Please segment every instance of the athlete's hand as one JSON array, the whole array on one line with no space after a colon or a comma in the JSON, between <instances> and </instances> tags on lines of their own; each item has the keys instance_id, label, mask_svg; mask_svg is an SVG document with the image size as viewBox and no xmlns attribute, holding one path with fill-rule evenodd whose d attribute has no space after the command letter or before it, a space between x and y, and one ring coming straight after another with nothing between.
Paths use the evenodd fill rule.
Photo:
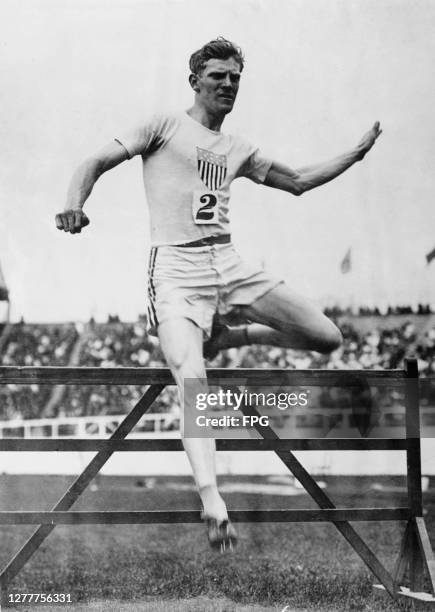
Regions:
<instances>
[{"instance_id":1,"label":"athlete's hand","mask_svg":"<svg viewBox=\"0 0 435 612\"><path fill-rule=\"evenodd\" d=\"M372 128L365 134L358 145L357 150L358 148L359 155L358 159L363 159L367 152L371 149L382 132L379 121L376 121Z\"/></svg>"},{"instance_id":2,"label":"athlete's hand","mask_svg":"<svg viewBox=\"0 0 435 612\"><path fill-rule=\"evenodd\" d=\"M55 218L56 224L57 229L73 234L81 232L82 228L86 227L90 222L87 216L81 208L77 208L75 209L69 209L65 210L61 213L57 214Z\"/></svg>"}]
</instances>

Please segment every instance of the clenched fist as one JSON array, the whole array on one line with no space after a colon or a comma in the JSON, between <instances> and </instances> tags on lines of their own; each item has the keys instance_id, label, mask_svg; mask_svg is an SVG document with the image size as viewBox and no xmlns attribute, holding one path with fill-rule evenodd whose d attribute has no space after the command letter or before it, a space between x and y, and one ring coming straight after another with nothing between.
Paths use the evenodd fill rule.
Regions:
<instances>
[{"instance_id":1,"label":"clenched fist","mask_svg":"<svg viewBox=\"0 0 435 612\"><path fill-rule=\"evenodd\" d=\"M57 214L55 218L56 226L59 230L63 230L72 234L79 233L81 232L82 228L86 227L90 223L89 219L80 207L76 209L70 209L66 210L61 213Z\"/></svg>"},{"instance_id":2,"label":"clenched fist","mask_svg":"<svg viewBox=\"0 0 435 612\"><path fill-rule=\"evenodd\" d=\"M378 120L373 126L363 137L358 145L359 157L360 160L364 158L365 154L372 148L376 140L382 132Z\"/></svg>"}]
</instances>

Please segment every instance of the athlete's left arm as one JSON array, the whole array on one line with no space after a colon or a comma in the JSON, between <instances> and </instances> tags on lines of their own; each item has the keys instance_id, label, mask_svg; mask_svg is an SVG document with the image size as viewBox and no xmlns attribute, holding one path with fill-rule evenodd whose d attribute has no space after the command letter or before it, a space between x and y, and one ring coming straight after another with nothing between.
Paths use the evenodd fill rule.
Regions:
<instances>
[{"instance_id":1,"label":"athlete's left arm","mask_svg":"<svg viewBox=\"0 0 435 612\"><path fill-rule=\"evenodd\" d=\"M275 188L287 191L295 195L300 195L309 190L324 184L334 179L345 171L358 161L362 160L366 154L372 147L382 131L378 121L373 126L363 137L358 145L352 150L337 157L330 161L294 170L281 163L273 162L264 182L264 185Z\"/></svg>"}]
</instances>

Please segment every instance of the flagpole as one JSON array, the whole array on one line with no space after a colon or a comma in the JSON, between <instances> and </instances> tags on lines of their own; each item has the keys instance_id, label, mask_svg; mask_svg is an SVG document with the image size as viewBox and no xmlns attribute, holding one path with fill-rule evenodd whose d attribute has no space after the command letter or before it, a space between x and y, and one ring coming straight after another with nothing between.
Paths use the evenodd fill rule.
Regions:
<instances>
[{"instance_id":1,"label":"flagpole","mask_svg":"<svg viewBox=\"0 0 435 612\"><path fill-rule=\"evenodd\" d=\"M349 247L346 252L340 264L340 270L343 277L342 282L344 302L343 310L348 310L353 314L355 305L354 302L353 286L351 282L345 279L346 275L349 275L349 279L352 271L352 247Z\"/></svg>"}]
</instances>

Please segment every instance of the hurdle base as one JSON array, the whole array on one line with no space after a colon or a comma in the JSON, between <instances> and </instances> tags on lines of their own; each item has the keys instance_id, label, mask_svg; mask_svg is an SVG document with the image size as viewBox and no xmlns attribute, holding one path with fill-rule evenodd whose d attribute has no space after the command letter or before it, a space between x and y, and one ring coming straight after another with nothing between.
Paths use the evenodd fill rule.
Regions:
<instances>
[{"instance_id":1,"label":"hurdle base","mask_svg":"<svg viewBox=\"0 0 435 612\"><path fill-rule=\"evenodd\" d=\"M413 602L413 609L417 610L421 609L428 610L435 610L435 597L429 593L423 592L413 592L407 587L400 586L396 593L398 602L408 603ZM374 584L372 588L375 595L379 597L385 598L391 601L391 597L383 585L378 584Z\"/></svg>"}]
</instances>

